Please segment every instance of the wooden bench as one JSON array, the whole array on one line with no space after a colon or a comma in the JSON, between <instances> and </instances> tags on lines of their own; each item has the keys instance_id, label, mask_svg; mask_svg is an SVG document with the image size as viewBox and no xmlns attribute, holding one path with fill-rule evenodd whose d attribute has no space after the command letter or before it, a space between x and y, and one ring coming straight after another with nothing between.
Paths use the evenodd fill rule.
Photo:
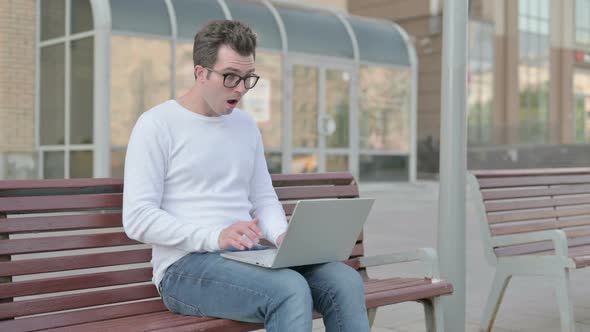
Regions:
<instances>
[{"instance_id":1,"label":"wooden bench","mask_svg":"<svg viewBox=\"0 0 590 332\"><path fill-rule=\"evenodd\" d=\"M480 324L481 332L491 330L507 285L513 275L534 275L547 276L554 279L561 322L561 331L574 331L575 327L569 271L590 266L590 168L565 168L559 169L486 170L472 171L468 181L482 231L485 255L490 263L496 266L496 272Z\"/></svg>"},{"instance_id":2,"label":"wooden bench","mask_svg":"<svg viewBox=\"0 0 590 332\"><path fill-rule=\"evenodd\" d=\"M247 331L262 328L261 324L244 323L208 317L196 317L177 315L166 310L151 280L152 272L150 265L151 251L149 247L128 238L121 229L122 179L73 179L69 180L40 180L0 181L0 292L0 331L30 331L44 329L76 331L133 331L156 330L193 331ZM366 303L372 321L377 307L407 301L418 301L424 304L428 331L443 330L439 296L452 293L452 284L437 279L436 256L432 249L421 249L408 253L370 257L364 257L362 234L349 258L345 263L357 269L364 277L366 288ZM350 173L327 173L302 175L272 175L273 184L288 216L292 213L295 200L311 198L351 198L359 195L356 183ZM368 266L417 260L423 261L428 271L428 277L379 280L370 279L365 271Z\"/></svg>"}]
</instances>

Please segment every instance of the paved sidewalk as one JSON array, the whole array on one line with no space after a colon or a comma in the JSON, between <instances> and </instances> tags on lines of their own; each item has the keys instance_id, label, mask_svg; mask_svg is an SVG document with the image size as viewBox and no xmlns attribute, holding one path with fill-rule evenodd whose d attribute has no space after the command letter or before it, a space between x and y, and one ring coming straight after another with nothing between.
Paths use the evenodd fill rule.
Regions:
<instances>
[{"instance_id":1,"label":"paved sidewalk","mask_svg":"<svg viewBox=\"0 0 590 332\"><path fill-rule=\"evenodd\" d=\"M361 197L375 197L377 200L365 226L366 255L374 255L425 247L436 247L438 212L438 182L424 181L411 184L406 183L384 184L360 184ZM492 332L560 332L559 314L552 283L541 277L514 277L509 284ZM467 267L466 332L477 332L481 315L493 276L494 270L484 259L480 231L468 196L467 211L467 227L466 231ZM422 307L419 303L405 303L383 307L378 310L373 332L426 332ZM574 303L577 332L590 332L590 268L571 272L571 282L575 286ZM421 273L418 263L406 263L370 269L368 274L372 277L410 276L414 273ZM315 320L314 325L314 332L324 331L321 321Z\"/></svg>"},{"instance_id":2,"label":"paved sidewalk","mask_svg":"<svg viewBox=\"0 0 590 332\"><path fill-rule=\"evenodd\" d=\"M360 184L361 197L376 197L377 201L365 227L366 255L380 254L421 247L436 247L438 212L438 182L418 182L413 184L404 183L388 184ZM559 314L553 284L543 277L514 277L508 287L495 324L493 331L504 332L511 331L552 332L560 330ZM481 315L493 276L494 270L484 259L481 241L481 232L468 197L467 216L467 290L467 322L466 331L477 331ZM373 332L406 332L425 331L424 320L421 304L409 303L379 308ZM590 268L572 271L571 280L575 288L574 301L577 332L590 332ZM372 277L385 277L406 274L407 270L418 272L420 267L413 263L376 268L368 271ZM317 330L322 330L319 322Z\"/></svg>"}]
</instances>

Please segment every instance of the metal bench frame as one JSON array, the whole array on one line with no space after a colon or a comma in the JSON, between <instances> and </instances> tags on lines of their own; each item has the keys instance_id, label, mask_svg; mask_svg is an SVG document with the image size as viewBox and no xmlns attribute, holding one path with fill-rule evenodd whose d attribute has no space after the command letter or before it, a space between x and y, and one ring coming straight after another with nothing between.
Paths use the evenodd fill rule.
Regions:
<instances>
[{"instance_id":1,"label":"metal bench frame","mask_svg":"<svg viewBox=\"0 0 590 332\"><path fill-rule=\"evenodd\" d=\"M554 279L561 324L561 332L575 332L574 310L572 300L572 289L569 276L571 270L590 266L590 218L576 220L571 218L589 216L590 210L583 206L590 204L590 168L561 168L551 169L479 170L470 172L468 176L468 185L482 233L482 237L485 257L490 264L497 268L480 323L480 331L491 331L508 284L513 276L544 276Z\"/></svg>"}]
</instances>

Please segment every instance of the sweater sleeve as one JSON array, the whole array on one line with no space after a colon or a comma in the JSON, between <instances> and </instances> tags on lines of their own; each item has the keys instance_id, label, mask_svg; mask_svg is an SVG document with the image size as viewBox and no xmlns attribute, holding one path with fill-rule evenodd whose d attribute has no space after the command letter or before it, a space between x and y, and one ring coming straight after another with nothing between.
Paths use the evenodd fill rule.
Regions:
<instances>
[{"instance_id":1,"label":"sweater sleeve","mask_svg":"<svg viewBox=\"0 0 590 332\"><path fill-rule=\"evenodd\" d=\"M125 232L131 238L146 243L177 248L188 252L201 251L214 251L219 250L218 239L222 226L200 226L193 223L181 221L160 208L164 190L164 186L171 142L170 136L164 126L159 126L148 114L143 114L138 120L132 132L126 153L124 179L123 210L123 224Z\"/></svg>"},{"instance_id":2,"label":"sweater sleeve","mask_svg":"<svg viewBox=\"0 0 590 332\"><path fill-rule=\"evenodd\" d=\"M284 210L280 202L272 185L272 181L268 170L264 154L264 149L260 132L256 129L257 137L255 162L253 174L250 183L250 200L253 205L253 215L259 218L259 224L263 233L265 238L276 245L276 241L279 235L286 231L287 227L287 223Z\"/></svg>"}]
</instances>

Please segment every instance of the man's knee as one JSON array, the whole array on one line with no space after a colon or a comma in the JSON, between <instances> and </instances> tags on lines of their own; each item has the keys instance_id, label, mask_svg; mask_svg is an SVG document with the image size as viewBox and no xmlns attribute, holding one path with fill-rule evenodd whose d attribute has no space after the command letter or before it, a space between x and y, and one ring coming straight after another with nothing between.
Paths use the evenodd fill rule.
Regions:
<instances>
[{"instance_id":1,"label":"man's knee","mask_svg":"<svg viewBox=\"0 0 590 332\"><path fill-rule=\"evenodd\" d=\"M358 272L349 266L340 262L335 262L333 263L328 263L326 268L330 270L332 290L336 293L345 292L343 293L351 294L364 295L364 284L362 278Z\"/></svg>"},{"instance_id":2,"label":"man's knee","mask_svg":"<svg viewBox=\"0 0 590 332\"><path fill-rule=\"evenodd\" d=\"M287 270L283 270L279 277L280 281L275 292L276 295L275 300L278 302L288 302L299 305L304 305L312 307L312 300L311 291L307 282L304 277L295 271Z\"/></svg>"}]
</instances>

